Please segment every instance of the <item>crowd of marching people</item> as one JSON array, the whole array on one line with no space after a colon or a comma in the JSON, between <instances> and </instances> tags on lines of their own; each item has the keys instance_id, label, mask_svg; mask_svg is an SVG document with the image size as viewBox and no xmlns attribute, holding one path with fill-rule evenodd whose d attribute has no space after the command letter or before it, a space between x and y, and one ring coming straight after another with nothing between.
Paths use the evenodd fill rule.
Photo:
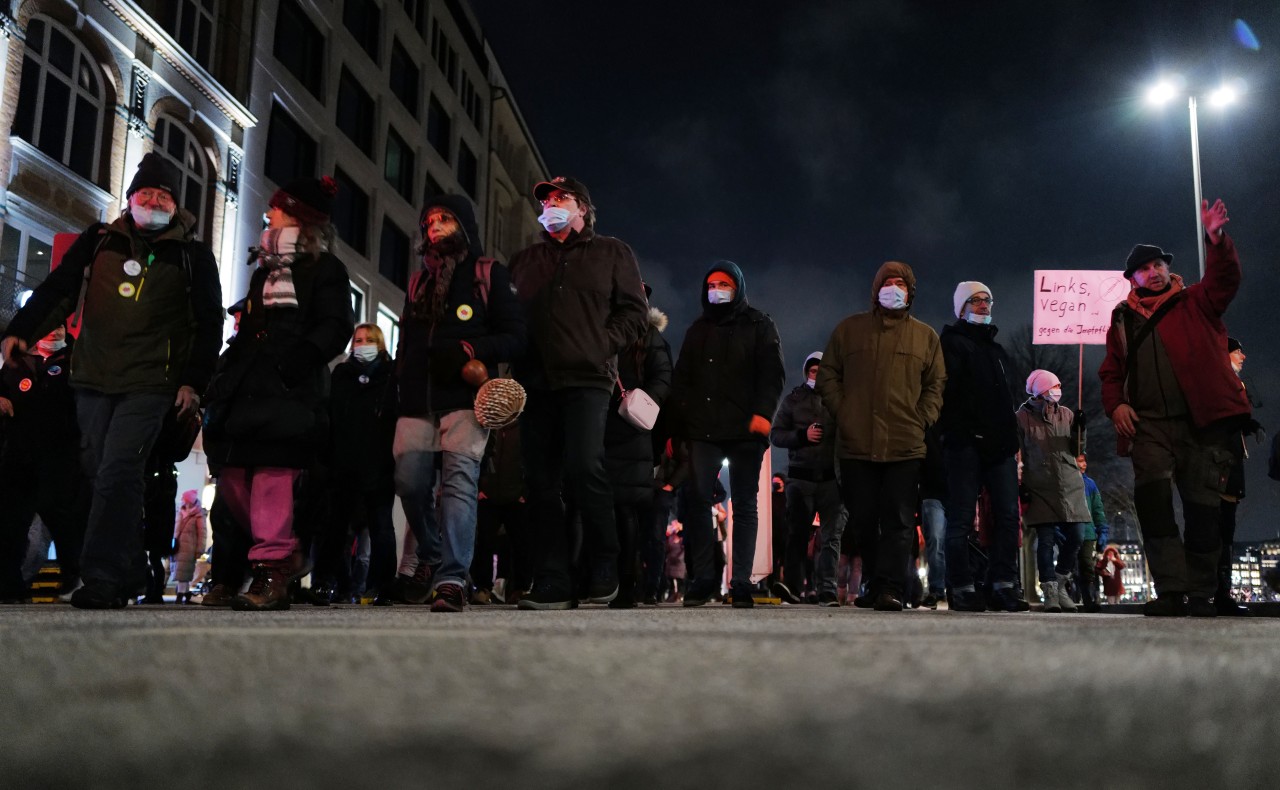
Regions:
<instances>
[{"instance_id":1,"label":"crowd of marching people","mask_svg":"<svg viewBox=\"0 0 1280 790\"><path fill-rule=\"evenodd\" d=\"M993 289L973 279L954 287L954 321L939 332L912 316L918 286L911 266L891 260L874 273L865 308L837 323L825 347L807 355L789 392L778 326L748 300L747 275L732 261L715 261L698 283L699 312L674 354L667 323L629 245L595 231L595 205L585 184L563 176L533 186L546 235L505 264L485 256L471 201L451 194L429 199L421 211L421 263L408 285L395 349L377 326L353 321L347 268L334 253L330 218L337 186L329 177L287 183L271 196L245 297L224 311L214 253L194 235L195 219L177 204L179 174L158 155L148 154L127 189L128 208L115 220L86 228L4 331L0 380L0 603L30 598L22 567L33 517L46 525L57 548L64 599L80 609L119 608L135 598L159 603L171 578L179 602L244 611L369 600L376 605L420 604L440 613L500 602L532 610L724 600L748 609L760 598L892 612L911 606L967 611L1096 611L1118 600L1122 556L1110 544L1101 493L1087 473L1086 414L1065 404L1058 374L1041 368L1018 380L996 330ZM1224 204L1203 207L1207 265L1200 283L1185 285L1161 248L1139 243L1125 261L1131 294L1113 313L1100 374L1104 409L1135 469L1134 503L1157 596L1143 608L1152 617L1247 613L1231 598L1228 560L1243 483L1244 436L1257 430L1239 373L1245 355L1222 321L1242 278ZM787 450L787 471L773 478L772 573L762 581L756 567L761 468L770 446ZM175 464L187 456L199 433L217 491L207 515L195 490L178 495ZM1023 541L1033 541L1037 591L1022 588ZM392 520L397 496L407 523L401 543ZM1185 531L1174 520L1173 486L1181 498ZM228 313L236 333L221 345Z\"/></svg>"}]
</instances>

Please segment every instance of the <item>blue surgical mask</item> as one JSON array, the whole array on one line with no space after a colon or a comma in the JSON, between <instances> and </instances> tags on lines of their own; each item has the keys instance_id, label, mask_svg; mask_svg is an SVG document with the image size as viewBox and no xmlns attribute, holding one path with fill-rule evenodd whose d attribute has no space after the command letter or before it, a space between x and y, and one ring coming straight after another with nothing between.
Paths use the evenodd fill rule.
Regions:
<instances>
[{"instance_id":1,"label":"blue surgical mask","mask_svg":"<svg viewBox=\"0 0 1280 790\"><path fill-rule=\"evenodd\" d=\"M354 346L352 350L352 356L358 360L367 363L373 361L378 355L378 349L376 345L370 344L363 344L365 345Z\"/></svg>"},{"instance_id":2,"label":"blue surgical mask","mask_svg":"<svg viewBox=\"0 0 1280 790\"><path fill-rule=\"evenodd\" d=\"M570 224L571 214L567 209L555 206L547 206L539 217L539 221L548 232L555 233L560 231Z\"/></svg>"},{"instance_id":3,"label":"blue surgical mask","mask_svg":"<svg viewBox=\"0 0 1280 790\"><path fill-rule=\"evenodd\" d=\"M707 291L707 299L710 304L726 304L732 302L734 295L734 291L726 289L712 289Z\"/></svg>"},{"instance_id":4,"label":"blue surgical mask","mask_svg":"<svg viewBox=\"0 0 1280 790\"><path fill-rule=\"evenodd\" d=\"M878 299L880 305L888 310L899 310L907 307L907 291L900 287L895 285L888 285L883 287L879 290Z\"/></svg>"},{"instance_id":5,"label":"blue surgical mask","mask_svg":"<svg viewBox=\"0 0 1280 790\"><path fill-rule=\"evenodd\" d=\"M136 205L130 205L130 211L135 225L146 231L153 231L162 229L168 226L172 220L173 213Z\"/></svg>"},{"instance_id":6,"label":"blue surgical mask","mask_svg":"<svg viewBox=\"0 0 1280 790\"><path fill-rule=\"evenodd\" d=\"M989 325L992 320L991 314L981 315L970 312L966 312L965 319L968 323L979 325Z\"/></svg>"}]
</instances>

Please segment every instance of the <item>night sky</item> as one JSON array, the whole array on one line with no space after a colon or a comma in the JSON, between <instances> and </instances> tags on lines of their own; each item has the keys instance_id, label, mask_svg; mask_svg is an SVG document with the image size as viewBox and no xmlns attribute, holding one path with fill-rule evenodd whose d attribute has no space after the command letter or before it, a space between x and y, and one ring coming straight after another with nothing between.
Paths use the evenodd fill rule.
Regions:
<instances>
[{"instance_id":1,"label":"night sky","mask_svg":"<svg viewBox=\"0 0 1280 790\"><path fill-rule=\"evenodd\" d=\"M869 309L873 273L885 259L909 262L920 282L912 314L938 329L953 320L951 297L957 281L977 278L992 287L1002 340L1030 324L1033 269L1120 269L1134 243L1155 243L1175 255L1173 271L1198 279L1189 124L1185 97L1160 110L1144 103L1145 88L1159 76L1178 74L1201 99L1199 125L1204 195L1226 201L1246 280L1225 320L1247 351L1246 382L1261 405L1254 415L1273 432L1280 428L1280 353L1267 319L1276 290L1280 222L1280 5L1274 2L880 2L672 2L561 4L471 0L550 171L584 180L598 206L598 230L632 244L657 305L673 318L666 335L676 351L696 312L702 275L717 258L734 259L746 272L748 301L773 315L782 337L791 386L799 382L799 364L846 314ZM1266 479L1266 449L1251 447L1248 499L1241 509L1241 541L1280 535L1280 484ZM1226 78L1243 80L1243 100L1224 111L1208 107L1207 94ZM1086 348L1086 387L1095 382L1102 346ZM1114 441L1099 413L1090 442ZM1237 31L1242 19L1255 40Z\"/></svg>"}]
</instances>

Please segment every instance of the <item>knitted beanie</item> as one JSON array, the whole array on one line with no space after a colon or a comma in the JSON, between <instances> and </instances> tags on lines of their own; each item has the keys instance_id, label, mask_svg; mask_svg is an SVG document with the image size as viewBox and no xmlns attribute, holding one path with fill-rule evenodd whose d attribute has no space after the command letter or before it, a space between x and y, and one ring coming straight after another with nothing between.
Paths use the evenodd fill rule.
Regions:
<instances>
[{"instance_id":1,"label":"knitted beanie","mask_svg":"<svg viewBox=\"0 0 1280 790\"><path fill-rule=\"evenodd\" d=\"M1041 369L1037 369L1032 372L1028 378L1026 384L1026 393L1034 397L1038 397L1050 389L1055 386L1060 386L1061 382L1055 374L1049 371Z\"/></svg>"},{"instance_id":2,"label":"knitted beanie","mask_svg":"<svg viewBox=\"0 0 1280 790\"><path fill-rule=\"evenodd\" d=\"M176 167L156 152L149 152L140 161L137 171L126 192L127 199L140 189L149 188L156 188L166 190L175 201L179 200L181 177Z\"/></svg>"},{"instance_id":3,"label":"knitted beanie","mask_svg":"<svg viewBox=\"0 0 1280 790\"><path fill-rule=\"evenodd\" d=\"M301 179L293 181L276 191L269 200L269 207L278 208L297 219L302 225L325 225L329 223L334 197L337 193L337 184L329 175L318 179Z\"/></svg>"},{"instance_id":4,"label":"knitted beanie","mask_svg":"<svg viewBox=\"0 0 1280 790\"><path fill-rule=\"evenodd\" d=\"M954 310L957 318L963 317L965 304L967 300L979 293L985 292L988 296L992 296L992 292L990 288L984 284L977 281L963 281L958 284L953 296Z\"/></svg>"}]
</instances>

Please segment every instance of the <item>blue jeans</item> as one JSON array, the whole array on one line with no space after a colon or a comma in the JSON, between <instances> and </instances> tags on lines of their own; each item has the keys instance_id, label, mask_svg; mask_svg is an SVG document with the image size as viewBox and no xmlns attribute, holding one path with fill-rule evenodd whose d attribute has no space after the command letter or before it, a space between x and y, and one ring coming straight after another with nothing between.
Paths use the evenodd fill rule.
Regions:
<instances>
[{"instance_id":1,"label":"blue jeans","mask_svg":"<svg viewBox=\"0 0 1280 790\"><path fill-rule=\"evenodd\" d=\"M75 392L78 422L82 433L83 469L91 484L92 496L81 559L81 578L112 584L128 593L135 571L142 564L144 469L167 413L174 405L174 393L147 393L111 395L78 388Z\"/></svg>"},{"instance_id":2,"label":"blue jeans","mask_svg":"<svg viewBox=\"0 0 1280 790\"><path fill-rule=\"evenodd\" d=\"M945 594L946 585L945 534L947 523L945 506L939 499L923 499L921 505L921 518L926 547L926 555L928 570L928 591L940 598Z\"/></svg>"},{"instance_id":3,"label":"blue jeans","mask_svg":"<svg viewBox=\"0 0 1280 790\"><path fill-rule=\"evenodd\" d=\"M974 587L975 581L970 559L969 537L973 530L978 498L984 486L990 498L993 523L989 525L989 566L988 579L994 588L1015 586L1018 578L1018 540L1020 525L1016 456L1011 456L994 461L983 460L976 446L964 444L948 444L944 450L948 477L947 527L945 543L947 588L954 590Z\"/></svg>"},{"instance_id":4,"label":"blue jeans","mask_svg":"<svg viewBox=\"0 0 1280 790\"><path fill-rule=\"evenodd\" d=\"M761 440L713 443L697 441L690 442L691 484L690 510L684 529L687 562L692 580L716 583L713 558L715 539L711 514L714 486L725 458L729 460L730 494L733 505L731 583L751 584L758 527L758 507L757 502L760 468L766 446Z\"/></svg>"},{"instance_id":5,"label":"blue jeans","mask_svg":"<svg viewBox=\"0 0 1280 790\"><path fill-rule=\"evenodd\" d=\"M479 471L488 432L477 424L469 410L457 410L421 418L403 417L398 421L393 451L396 459L395 486L411 523L416 522L415 535L419 539L418 558L435 569L434 584L451 583L465 585L475 549ZM435 480L437 452L440 457L441 484L438 529L431 528L426 514Z\"/></svg>"},{"instance_id":6,"label":"blue jeans","mask_svg":"<svg viewBox=\"0 0 1280 790\"><path fill-rule=\"evenodd\" d=\"M1069 577L1076 568L1079 552L1085 529L1085 523L1069 522L1034 525L1037 537L1037 546L1036 553L1039 578L1041 582L1054 581L1057 573ZM1055 563L1055 547L1058 551Z\"/></svg>"}]
</instances>

